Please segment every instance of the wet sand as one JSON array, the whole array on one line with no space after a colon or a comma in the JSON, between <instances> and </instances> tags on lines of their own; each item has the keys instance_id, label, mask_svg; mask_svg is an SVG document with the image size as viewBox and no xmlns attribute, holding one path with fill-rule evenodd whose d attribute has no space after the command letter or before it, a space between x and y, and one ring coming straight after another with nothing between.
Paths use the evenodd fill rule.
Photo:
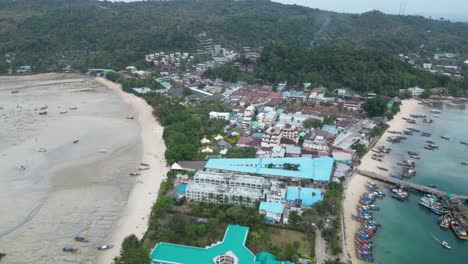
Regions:
<instances>
[{"instance_id":1,"label":"wet sand","mask_svg":"<svg viewBox=\"0 0 468 264\"><path fill-rule=\"evenodd\" d=\"M96 263L96 257L108 252L97 252L96 246L100 244L113 244L120 246L114 235L114 230L119 230L123 219L149 214L148 208L140 209L139 204L152 206L150 201L159 187L158 181L148 177L156 166L139 178L129 177L129 173L137 170L142 157L158 155L160 164L165 167L164 157L159 152L143 149L142 142L157 141L162 135L162 130L141 123L141 109L122 101L121 96L91 78L72 74L43 74L30 76L12 77L0 77L0 120L2 127L0 134L0 213L0 251L7 254L1 263ZM122 234L136 230L146 230L146 226L132 219L132 228L123 229ZM73 239L77 234L89 238L90 243L77 243ZM74 254L61 252L64 246L76 247L80 250ZM141 201L133 193L147 191L147 200ZM138 117L133 120L125 119L128 115ZM38 152L39 148L46 148L48 152ZM39 115L39 111L47 111L47 115ZM73 144L73 139L79 139L78 144ZM39 110L46 105L47 109Z\"/></svg>"},{"instance_id":2,"label":"wet sand","mask_svg":"<svg viewBox=\"0 0 468 264\"><path fill-rule=\"evenodd\" d=\"M141 176L138 176L139 184L135 185L130 194L128 200L128 205L124 210L114 230L111 238L111 242L115 247L98 255L97 264L106 264L111 263L114 257L119 255L121 243L126 236L134 234L141 239L148 228L148 218L152 207L157 198L161 182L166 176L168 169L164 155L166 148L163 139L163 127L158 123L153 115L153 109L142 99L134 95L123 92L121 86L102 78L97 78L98 82L113 90L122 100L133 108L138 113L135 117L142 127L141 136L143 143L143 153L142 162L146 163L150 166L150 170L141 171Z\"/></svg>"},{"instance_id":3,"label":"wet sand","mask_svg":"<svg viewBox=\"0 0 468 264\"><path fill-rule=\"evenodd\" d=\"M360 196L366 191L365 186L366 182L371 181L367 178L358 174L354 174L349 182L345 192L345 198L343 202L343 214L344 214L346 253L350 258L353 263L360 263L355 254L354 239L354 233L360 228L360 223L352 220L351 215L356 213L356 206L359 202ZM389 127L376 144L375 146L390 145L385 139L393 134L386 132L391 130L398 131L403 131L407 126L407 122L401 118L404 117L409 117L409 115L421 112L422 106L418 104L417 100L411 99L402 101L401 110L392 120L388 122ZM388 172L383 172L376 167L379 166L390 168L393 161L387 156L383 158L381 163L371 159L373 151L369 151L361 160L361 164L357 167L361 170L365 170L375 172L380 174Z\"/></svg>"}]
</instances>

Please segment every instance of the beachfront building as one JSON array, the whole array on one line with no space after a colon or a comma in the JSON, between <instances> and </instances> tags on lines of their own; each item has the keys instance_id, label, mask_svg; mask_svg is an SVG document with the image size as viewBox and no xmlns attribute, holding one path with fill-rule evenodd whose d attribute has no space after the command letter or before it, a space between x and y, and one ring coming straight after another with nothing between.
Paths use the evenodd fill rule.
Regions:
<instances>
[{"instance_id":1,"label":"beachfront building","mask_svg":"<svg viewBox=\"0 0 468 264\"><path fill-rule=\"evenodd\" d=\"M212 184L196 183L190 182L186 188L186 198L190 201L205 202L221 204L230 204L251 206L255 206L256 202L261 198L262 194L260 190L251 189L239 187L231 187L225 184L218 185Z\"/></svg>"},{"instance_id":2,"label":"beachfront building","mask_svg":"<svg viewBox=\"0 0 468 264\"><path fill-rule=\"evenodd\" d=\"M278 202L261 202L259 208L259 213L264 215L267 222L274 223L281 223L285 207L284 206L284 205Z\"/></svg>"},{"instance_id":3,"label":"beachfront building","mask_svg":"<svg viewBox=\"0 0 468 264\"><path fill-rule=\"evenodd\" d=\"M153 249L150 254L151 264L174 264L178 263L189 264L249 264L293 264L292 262L286 261L277 261L275 256L267 252L260 252L255 255L245 246L249 231L249 227L234 225L229 225L226 230L223 240L203 248L169 243L163 242L159 242Z\"/></svg>"},{"instance_id":4,"label":"beachfront building","mask_svg":"<svg viewBox=\"0 0 468 264\"><path fill-rule=\"evenodd\" d=\"M272 178L280 178L285 179L290 178L294 180L312 180L316 183L325 184L329 182L333 172L334 163L334 159L330 157L311 158L309 157L288 157L284 158L263 158L217 159L210 159L205 166L205 169L209 171L228 171L259 175Z\"/></svg>"},{"instance_id":5,"label":"beachfront building","mask_svg":"<svg viewBox=\"0 0 468 264\"><path fill-rule=\"evenodd\" d=\"M288 186L286 195L286 199L291 206L296 207L310 207L314 205L316 203L323 200L323 195L320 189L311 188L307 188L294 186Z\"/></svg>"}]
</instances>

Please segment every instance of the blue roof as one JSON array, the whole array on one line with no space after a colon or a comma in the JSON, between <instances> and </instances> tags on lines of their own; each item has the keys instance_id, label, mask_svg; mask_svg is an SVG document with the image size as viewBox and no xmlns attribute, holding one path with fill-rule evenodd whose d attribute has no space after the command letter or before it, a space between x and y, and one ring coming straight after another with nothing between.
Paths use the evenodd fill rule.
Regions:
<instances>
[{"instance_id":1,"label":"blue roof","mask_svg":"<svg viewBox=\"0 0 468 264\"><path fill-rule=\"evenodd\" d=\"M322 130L335 134L338 134L339 131L337 127L332 125L323 125Z\"/></svg>"},{"instance_id":2,"label":"blue roof","mask_svg":"<svg viewBox=\"0 0 468 264\"><path fill-rule=\"evenodd\" d=\"M303 206L311 206L316 203L323 200L323 196L320 189L308 188L299 187L293 186L288 186L287 190L286 199L286 200L290 201L294 201L295 200L300 199ZM312 194L315 193L315 195Z\"/></svg>"},{"instance_id":3,"label":"blue roof","mask_svg":"<svg viewBox=\"0 0 468 264\"><path fill-rule=\"evenodd\" d=\"M205 166L205 168L238 172L243 173L277 176L280 177L289 177L294 178L309 179L317 181L329 181L331 176L334 162L334 158L328 157L313 158L307 157L288 157L286 158L269 158L223 159L210 159ZM297 171L284 169L282 165L286 163L298 164L299 168Z\"/></svg>"},{"instance_id":4,"label":"blue roof","mask_svg":"<svg viewBox=\"0 0 468 264\"><path fill-rule=\"evenodd\" d=\"M284 208L283 204L275 202L261 202L260 205L259 209L264 211L273 213L278 214L282 214L284 210Z\"/></svg>"},{"instance_id":5,"label":"blue roof","mask_svg":"<svg viewBox=\"0 0 468 264\"><path fill-rule=\"evenodd\" d=\"M262 139L264 135L262 134L264 133L253 133L252 136L253 138Z\"/></svg>"}]
</instances>

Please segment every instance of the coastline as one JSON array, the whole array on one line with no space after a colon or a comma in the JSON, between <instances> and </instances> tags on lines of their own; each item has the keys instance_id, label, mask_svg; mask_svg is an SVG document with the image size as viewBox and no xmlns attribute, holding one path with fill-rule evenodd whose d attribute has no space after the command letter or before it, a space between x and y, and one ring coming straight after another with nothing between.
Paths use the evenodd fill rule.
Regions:
<instances>
[{"instance_id":1,"label":"coastline","mask_svg":"<svg viewBox=\"0 0 468 264\"><path fill-rule=\"evenodd\" d=\"M343 202L343 211L345 235L345 255L354 263L358 263L362 262L355 256L354 237L354 233L360 228L360 223L352 220L351 216L356 210L356 206L358 203L362 193L366 192L365 183L370 180L361 175L354 173L348 183L344 194L345 198ZM388 133L389 130L403 131L407 124L401 117L407 117L411 114L418 111L423 107L414 99L410 99L408 100L403 100L400 108L400 112L396 114L392 120L388 122L389 127L377 142L375 146L387 145L386 139L393 134ZM361 160L361 164L357 168L378 173L383 173L376 167L379 166L390 168L393 161L389 157L385 157L381 163L372 159L372 152L369 150Z\"/></svg>"},{"instance_id":2,"label":"coastline","mask_svg":"<svg viewBox=\"0 0 468 264\"><path fill-rule=\"evenodd\" d=\"M120 216L119 221L113 229L110 242L114 247L97 255L97 263L108 264L113 263L113 259L120 254L121 243L125 237L134 234L141 239L148 228L148 217L151 212L152 207L157 198L161 182L165 178L167 171L167 166L164 155L166 149L163 138L163 128L153 115L153 108L147 104L145 100L134 95L124 92L120 85L99 77L95 80L100 84L114 91L122 101L131 106L137 114L135 118L139 123L141 127L141 137L143 149L141 161L150 165L150 169L141 171L141 175L136 178L136 182L129 194L127 204Z\"/></svg>"}]
</instances>

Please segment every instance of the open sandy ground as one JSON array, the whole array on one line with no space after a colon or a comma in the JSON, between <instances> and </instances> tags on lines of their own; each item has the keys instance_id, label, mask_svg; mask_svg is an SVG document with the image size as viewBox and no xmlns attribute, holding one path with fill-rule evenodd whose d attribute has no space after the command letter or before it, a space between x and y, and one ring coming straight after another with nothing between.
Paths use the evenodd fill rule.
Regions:
<instances>
[{"instance_id":1,"label":"open sandy ground","mask_svg":"<svg viewBox=\"0 0 468 264\"><path fill-rule=\"evenodd\" d=\"M348 184L345 193L345 198L343 202L343 211L345 230L345 247L346 253L353 263L357 263L361 262L357 258L354 252L355 251L354 242L354 234L361 224L351 219L351 215L356 212L356 206L362 193L366 192L365 185L369 180L365 177L357 174L354 174ZM402 101L400 112L394 116L392 120L388 122L389 128L380 139L375 146L388 145L386 141L387 137L392 136L387 131L403 131L407 125L406 121L401 118L403 117L407 117L411 114L417 113L421 107L417 100L411 99ZM371 150L361 159L361 163L358 168L362 170L372 171L377 173L381 173L383 172L376 167L379 166L389 168L392 161L386 156L381 163L371 159L372 154Z\"/></svg>"},{"instance_id":2,"label":"open sandy ground","mask_svg":"<svg viewBox=\"0 0 468 264\"><path fill-rule=\"evenodd\" d=\"M135 117L141 125L141 135L143 146L143 151L142 162L149 164L150 170L141 171L141 176L138 176L141 184L136 184L129 194L127 205L118 222L114 229L111 242L115 247L98 255L97 264L110 264L115 256L119 256L121 243L126 236L134 234L142 238L148 227L148 219L152 206L156 200L161 181L165 178L168 168L164 156L166 148L162 137L163 133L163 128L157 121L153 115L153 109L142 99L132 94L124 92L119 85L102 78L95 79L101 84L113 90L123 101L131 106L137 114Z\"/></svg>"}]
</instances>

